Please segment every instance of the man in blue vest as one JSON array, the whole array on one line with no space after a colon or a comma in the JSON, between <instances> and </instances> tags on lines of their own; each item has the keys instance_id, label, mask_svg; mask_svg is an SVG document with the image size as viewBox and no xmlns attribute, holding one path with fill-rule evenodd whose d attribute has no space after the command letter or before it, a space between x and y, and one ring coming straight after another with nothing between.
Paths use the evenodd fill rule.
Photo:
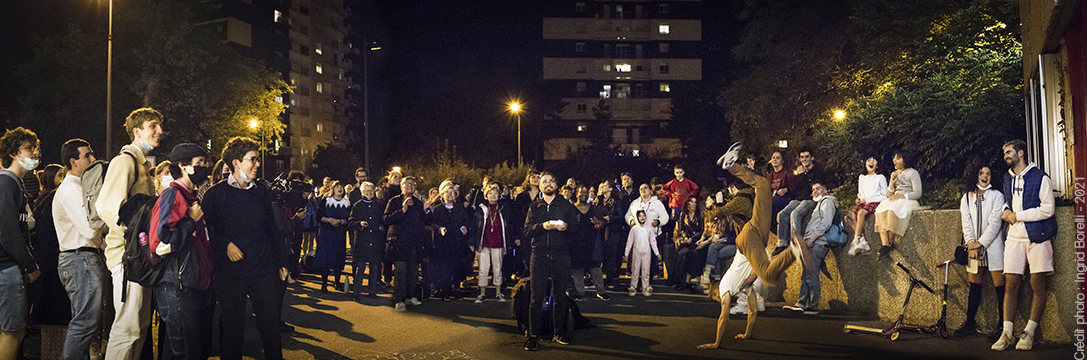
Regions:
<instances>
[{"instance_id":1,"label":"man in blue vest","mask_svg":"<svg viewBox=\"0 0 1087 360\"><path fill-rule=\"evenodd\" d=\"M1004 175L1004 191L1006 202L1001 218L1009 224L1004 257L1004 272L1007 283L1005 291L1003 331L998 341L991 348L997 351L1005 350L1011 343L1020 283L1026 267L1030 269L1030 280L1033 296L1030 318L1016 346L1016 350L1031 350L1040 318L1045 310L1047 277L1053 272L1052 247L1051 240L1057 232L1057 225L1054 215L1054 198L1049 177L1033 163L1025 163L1025 143L1021 140L1012 140L1003 145L1003 155L1010 171Z\"/></svg>"}]
</instances>

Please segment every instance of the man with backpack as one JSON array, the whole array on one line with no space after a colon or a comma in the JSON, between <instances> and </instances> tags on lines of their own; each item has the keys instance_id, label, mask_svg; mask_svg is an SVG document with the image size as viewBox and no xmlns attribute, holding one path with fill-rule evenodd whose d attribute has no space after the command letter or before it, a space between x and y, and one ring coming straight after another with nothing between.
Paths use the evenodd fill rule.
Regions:
<instances>
[{"instance_id":1,"label":"man with backpack","mask_svg":"<svg viewBox=\"0 0 1087 360\"><path fill-rule=\"evenodd\" d=\"M212 342L211 334L214 305L211 288L213 275L210 252L202 209L197 200L195 190L210 178L204 149L193 143L184 143L174 147L169 156L171 164L168 169L174 179L159 197L152 211L149 241L156 254L164 257L162 279L153 289L158 311L162 319L160 326L165 328L166 348L178 359L205 359L210 355Z\"/></svg>"},{"instance_id":2,"label":"man with backpack","mask_svg":"<svg viewBox=\"0 0 1087 360\"><path fill-rule=\"evenodd\" d=\"M111 329L105 359L110 360L138 359L140 355L151 318L150 289L125 279L125 271L122 261L125 250L125 234L127 227L119 224L121 205L134 195L140 194L155 196L155 190L151 174L152 165L145 157L158 145L162 132L163 115L150 107L133 110L125 120L125 127L132 142L121 149L120 153L110 161L93 207L108 229L108 233L105 237L105 250L106 266L111 271L113 290L113 300L115 315Z\"/></svg>"},{"instance_id":3,"label":"man with backpack","mask_svg":"<svg viewBox=\"0 0 1087 360\"><path fill-rule=\"evenodd\" d=\"M63 144L61 151L62 159L69 170L59 186L53 199L51 212L59 245L58 269L65 289L71 301L71 316L63 350L64 359L88 359L90 346L101 325L101 312L109 274L102 253L103 239L95 234L89 223L83 204L83 191L81 181L84 172L96 159L90 144L81 139L72 139Z\"/></svg>"},{"instance_id":4,"label":"man with backpack","mask_svg":"<svg viewBox=\"0 0 1087 360\"><path fill-rule=\"evenodd\" d=\"M818 314L820 291L820 271L827 272L824 260L831 247L835 246L835 242L829 238L828 234L831 230L840 231L841 220L834 221L837 216L836 199L833 195L828 195L826 188L821 181L816 180L812 184L811 196L816 205L804 230L804 240L809 248L813 264L812 268L804 268L801 279L801 286L797 303L793 306L784 306L783 309L802 313L806 315L814 315ZM837 230L831 228L834 226L840 226Z\"/></svg>"},{"instance_id":5,"label":"man with backpack","mask_svg":"<svg viewBox=\"0 0 1087 360\"><path fill-rule=\"evenodd\" d=\"M282 360L282 351L280 313L281 283L287 279L290 254L280 234L273 207L271 194L267 186L256 179L260 166L259 143L246 137L234 137L228 141L222 152L221 160L231 168L231 174L207 191L202 199L215 272L215 289L221 311L222 324L221 341L221 358L227 360L241 360L245 335L247 298L252 305L263 346L265 359Z\"/></svg>"},{"instance_id":6,"label":"man with backpack","mask_svg":"<svg viewBox=\"0 0 1087 360\"><path fill-rule=\"evenodd\" d=\"M7 131L0 139L1 163L6 170L0 171L0 360L13 360L17 358L28 322L27 286L41 275L29 247L31 215L28 211L27 200L22 180L26 173L37 167L40 156L40 144L35 134L28 130L20 127Z\"/></svg>"}]
</instances>

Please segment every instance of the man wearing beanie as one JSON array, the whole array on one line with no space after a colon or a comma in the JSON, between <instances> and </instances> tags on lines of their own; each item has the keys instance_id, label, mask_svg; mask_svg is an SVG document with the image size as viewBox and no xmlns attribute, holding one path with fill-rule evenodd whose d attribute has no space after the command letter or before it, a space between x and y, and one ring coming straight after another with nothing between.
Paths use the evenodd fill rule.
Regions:
<instances>
[{"instance_id":1,"label":"man wearing beanie","mask_svg":"<svg viewBox=\"0 0 1087 360\"><path fill-rule=\"evenodd\" d=\"M214 303L211 292L213 270L203 213L194 190L210 179L205 150L196 144L186 143L175 146L169 156L170 161L169 170L174 179L159 197L152 211L150 241L152 249L164 259L163 279L152 290L165 332L167 347L175 359L206 358L210 355Z\"/></svg>"}]
</instances>

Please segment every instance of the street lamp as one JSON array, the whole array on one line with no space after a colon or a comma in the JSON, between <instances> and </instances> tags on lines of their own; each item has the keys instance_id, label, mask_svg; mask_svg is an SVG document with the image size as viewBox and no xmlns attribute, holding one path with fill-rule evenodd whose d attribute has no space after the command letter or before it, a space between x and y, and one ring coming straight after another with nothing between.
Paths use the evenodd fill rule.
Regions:
<instances>
[{"instance_id":1,"label":"street lamp","mask_svg":"<svg viewBox=\"0 0 1087 360\"><path fill-rule=\"evenodd\" d=\"M516 116L517 122L517 131L518 167L522 167L523 165L521 149L521 105L518 101L514 101L509 104L509 110Z\"/></svg>"},{"instance_id":2,"label":"street lamp","mask_svg":"<svg viewBox=\"0 0 1087 360\"><path fill-rule=\"evenodd\" d=\"M266 174L265 170L267 165L265 162L265 155L266 151L265 146L265 133L263 129L259 129L259 123L256 119L249 121L249 127L257 131L260 135L260 148L261 164L261 178L266 179Z\"/></svg>"},{"instance_id":3,"label":"street lamp","mask_svg":"<svg viewBox=\"0 0 1087 360\"><path fill-rule=\"evenodd\" d=\"M107 77L106 110L106 147L108 152L112 144L112 133L111 110L111 86L112 64L112 25L113 1L109 0L108 40L107 51Z\"/></svg>"},{"instance_id":4,"label":"street lamp","mask_svg":"<svg viewBox=\"0 0 1087 360\"><path fill-rule=\"evenodd\" d=\"M846 115L845 111L841 110L836 110L834 113L834 115L835 119L839 120L843 120L846 116Z\"/></svg>"},{"instance_id":5,"label":"street lamp","mask_svg":"<svg viewBox=\"0 0 1087 360\"><path fill-rule=\"evenodd\" d=\"M370 147L368 105L368 53L371 51L376 51L381 49L381 47L372 45L366 38L364 34L364 48L362 49L363 55L363 98L364 128L364 163L366 169L371 169L370 162Z\"/></svg>"}]
</instances>

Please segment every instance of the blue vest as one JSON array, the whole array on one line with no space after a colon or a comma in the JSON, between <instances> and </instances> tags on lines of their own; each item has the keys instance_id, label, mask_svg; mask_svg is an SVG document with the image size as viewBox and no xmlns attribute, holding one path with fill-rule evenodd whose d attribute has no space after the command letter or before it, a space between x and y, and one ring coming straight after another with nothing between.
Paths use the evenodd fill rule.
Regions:
<instances>
[{"instance_id":1,"label":"blue vest","mask_svg":"<svg viewBox=\"0 0 1087 360\"><path fill-rule=\"evenodd\" d=\"M1008 208L1012 208L1013 197L1015 196L1015 185L1021 186L1022 190L1021 194L1022 200L1022 208L1026 210L1039 207L1041 203L1039 194L1041 181L1045 181L1046 173L1035 167L1028 170L1023 177L1024 180L1022 184L1013 184L1014 176L1009 173L1005 173L1003 186L1006 197L1006 204ZM1032 243L1040 243L1049 240L1055 236L1057 232L1057 223L1054 215L1044 220L1025 222L1025 226L1029 238Z\"/></svg>"}]
</instances>

